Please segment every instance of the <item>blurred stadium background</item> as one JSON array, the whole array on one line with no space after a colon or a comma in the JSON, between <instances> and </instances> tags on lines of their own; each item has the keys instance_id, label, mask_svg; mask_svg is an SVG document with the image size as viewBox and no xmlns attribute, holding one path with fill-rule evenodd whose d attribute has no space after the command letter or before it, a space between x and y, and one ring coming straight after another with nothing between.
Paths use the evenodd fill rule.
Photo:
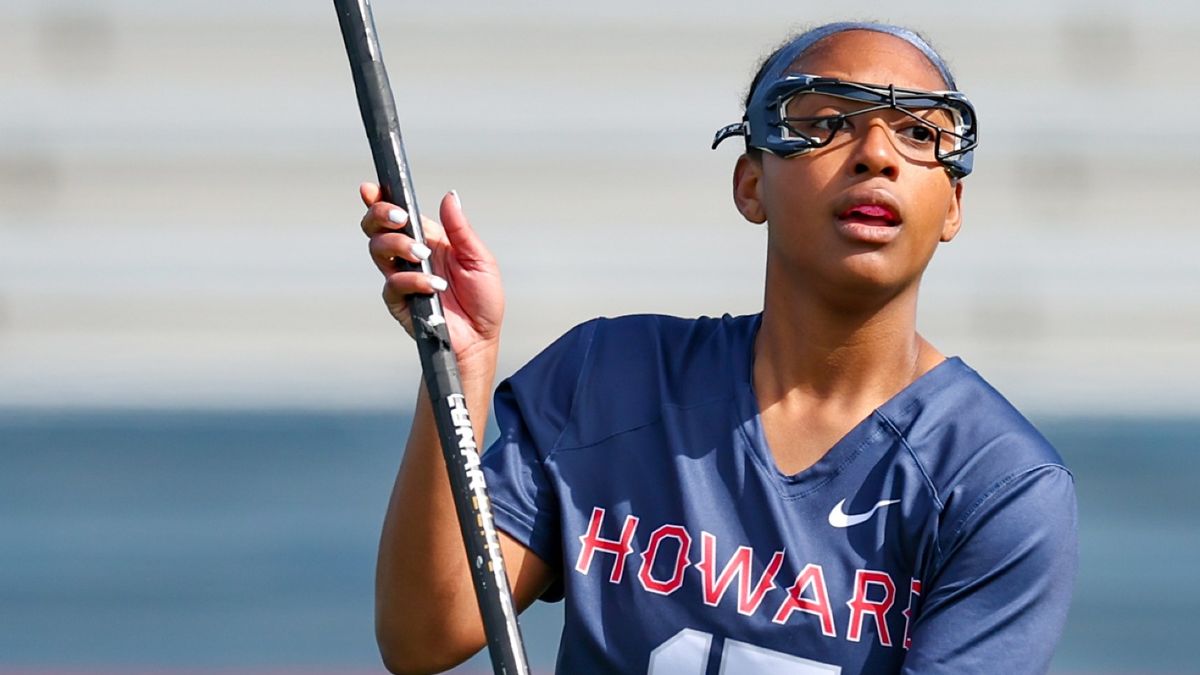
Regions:
<instances>
[{"instance_id":1,"label":"blurred stadium background","mask_svg":"<svg viewBox=\"0 0 1200 675\"><path fill-rule=\"evenodd\" d=\"M381 672L372 639L371 597L374 545L419 375L415 352L378 302L379 280L365 253L356 187L372 170L333 10L328 2L7 0L0 9L0 624L0 672ZM1200 136L1191 105L1200 98L1200 9L1195 4L1106 2L912 3L882 11L873 4L661 2L377 2L376 13L422 201L428 214L452 187L502 264L509 296L502 370L509 373L569 326L597 314L753 312L759 307L764 232L740 220L727 193L734 149L707 150L713 131L732 120L758 59L796 27L839 18L877 18L918 27L943 51L981 113L982 144L965 191L965 231L940 252L926 278L922 311L923 332L946 351L962 355L1040 424L1077 472L1083 523L1083 564L1070 626L1054 666L1059 673L1200 673L1187 639L1200 594L1183 576L1200 552L1197 435L1200 430L1200 236L1193 198ZM538 607L524 619L535 665L552 668L557 607Z\"/></svg>"}]
</instances>

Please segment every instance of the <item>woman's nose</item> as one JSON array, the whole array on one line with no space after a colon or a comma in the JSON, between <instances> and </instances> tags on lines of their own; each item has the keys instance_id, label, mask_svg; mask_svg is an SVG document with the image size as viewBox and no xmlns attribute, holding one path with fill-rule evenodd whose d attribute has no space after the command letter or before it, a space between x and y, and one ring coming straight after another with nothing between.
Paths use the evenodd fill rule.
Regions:
<instances>
[{"instance_id":1,"label":"woman's nose","mask_svg":"<svg viewBox=\"0 0 1200 675\"><path fill-rule=\"evenodd\" d=\"M892 141L891 132L887 125L877 120L872 120L861 133L854 146L853 170L856 175L866 174L879 175L892 179L897 178L900 164L900 157Z\"/></svg>"}]
</instances>

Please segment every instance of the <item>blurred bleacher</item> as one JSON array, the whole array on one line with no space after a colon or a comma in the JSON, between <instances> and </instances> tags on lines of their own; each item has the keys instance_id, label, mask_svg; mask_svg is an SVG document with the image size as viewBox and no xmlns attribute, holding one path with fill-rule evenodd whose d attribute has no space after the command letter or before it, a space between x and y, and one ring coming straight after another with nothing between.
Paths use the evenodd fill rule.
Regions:
<instances>
[{"instance_id":1,"label":"blurred bleacher","mask_svg":"<svg viewBox=\"0 0 1200 675\"><path fill-rule=\"evenodd\" d=\"M870 3L824 4L680 2L498 3L377 2L376 14L424 209L431 216L441 193L456 187L475 223L501 261L509 294L503 370L513 369L572 324L597 314L752 312L760 305L764 234L739 218L727 193L735 149L707 150L713 130L739 117L738 102L759 58L794 27L844 17L885 19L918 27L946 54L981 113L982 143L965 195L966 223L960 238L940 252L926 279L922 328L946 352L961 354L1023 408L1037 412L1188 413L1200 404L1200 277L1193 252L1200 244L1192 196L1200 129L1186 122L1200 93L1200 6L1183 3L1010 2L1005 5L919 2L883 15ZM327 3L10 0L0 10L0 406L269 407L374 408L403 405L416 389L416 354L378 302L379 282L358 229L357 183L372 173L333 9Z\"/></svg>"}]
</instances>

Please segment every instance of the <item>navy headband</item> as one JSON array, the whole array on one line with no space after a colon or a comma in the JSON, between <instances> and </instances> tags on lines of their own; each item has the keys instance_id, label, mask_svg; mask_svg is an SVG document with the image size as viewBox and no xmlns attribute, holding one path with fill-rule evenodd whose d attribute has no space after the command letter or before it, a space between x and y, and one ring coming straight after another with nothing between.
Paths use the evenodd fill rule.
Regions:
<instances>
[{"instance_id":1,"label":"navy headband","mask_svg":"<svg viewBox=\"0 0 1200 675\"><path fill-rule=\"evenodd\" d=\"M884 108L942 108L955 113L954 129L936 128L937 138L932 153L953 177L962 178L971 172L978 131L974 108L957 87L948 67L943 60L924 39L911 30L892 25L869 22L840 22L823 25L803 33L776 51L760 69L747 98L745 112L740 122L723 127L717 131L711 147L715 148L725 139L734 136L744 136L748 152L752 148L767 151L783 158L794 157L824 145L789 126L784 108L789 97L803 91L822 91L828 94L861 101L872 106L863 110L868 112ZM898 37L920 50L942 77L947 90L930 92L896 87L894 83L873 83L850 82L808 74L787 74L793 63L817 42L832 35L850 30L866 30ZM942 141L953 141L953 151L946 152ZM838 124L851 115L838 115Z\"/></svg>"},{"instance_id":2,"label":"navy headband","mask_svg":"<svg viewBox=\"0 0 1200 675\"><path fill-rule=\"evenodd\" d=\"M904 40L921 51L938 70L949 90L958 89L947 65L932 47L916 33L908 29L894 25L871 22L838 22L823 25L803 33L775 54L764 68L762 76L756 84L755 88L764 83L771 83L781 78L796 59L814 44L824 38L837 33L853 30L865 30L888 34Z\"/></svg>"}]
</instances>

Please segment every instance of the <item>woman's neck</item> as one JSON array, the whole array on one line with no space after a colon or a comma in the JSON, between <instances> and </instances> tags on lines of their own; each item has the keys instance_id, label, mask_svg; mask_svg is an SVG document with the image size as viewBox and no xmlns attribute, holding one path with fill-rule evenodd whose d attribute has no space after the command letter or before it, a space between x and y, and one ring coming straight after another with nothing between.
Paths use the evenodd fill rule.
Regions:
<instances>
[{"instance_id":1,"label":"woman's neck","mask_svg":"<svg viewBox=\"0 0 1200 675\"><path fill-rule=\"evenodd\" d=\"M945 358L917 333L915 324L917 288L915 284L896 295L874 303L836 304L802 288L769 286L760 327L755 344L754 384L762 407L789 399L796 403L843 408L873 408L884 402Z\"/></svg>"}]
</instances>

